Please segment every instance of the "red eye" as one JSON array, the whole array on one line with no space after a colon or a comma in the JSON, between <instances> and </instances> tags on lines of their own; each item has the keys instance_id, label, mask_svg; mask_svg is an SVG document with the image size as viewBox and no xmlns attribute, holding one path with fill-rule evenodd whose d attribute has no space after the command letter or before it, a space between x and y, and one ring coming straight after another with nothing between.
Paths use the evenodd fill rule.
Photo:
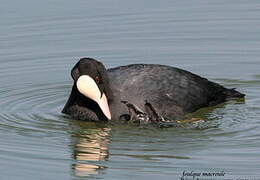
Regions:
<instances>
[{"instance_id":1,"label":"red eye","mask_svg":"<svg viewBox=\"0 0 260 180\"><path fill-rule=\"evenodd\" d=\"M98 84L101 84L102 82L101 78L98 76L96 76L95 79Z\"/></svg>"}]
</instances>

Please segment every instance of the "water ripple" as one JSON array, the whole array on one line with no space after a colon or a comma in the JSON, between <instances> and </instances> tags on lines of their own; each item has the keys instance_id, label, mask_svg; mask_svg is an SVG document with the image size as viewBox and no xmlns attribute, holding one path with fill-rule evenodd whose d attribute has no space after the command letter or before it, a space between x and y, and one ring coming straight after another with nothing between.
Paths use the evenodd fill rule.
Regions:
<instances>
[{"instance_id":1,"label":"water ripple","mask_svg":"<svg viewBox=\"0 0 260 180\"><path fill-rule=\"evenodd\" d=\"M64 127L64 119L62 117L60 112L64 103L66 99L66 85L62 84L42 84L35 86L26 86L21 89L6 91L5 93L1 93L1 97L5 97L0 104L1 110L2 110L0 114L2 126L6 126L4 129L7 129L6 127L13 127L8 129L29 130L34 132L50 134L50 131L55 132L60 128L60 132L62 132Z\"/></svg>"}]
</instances>

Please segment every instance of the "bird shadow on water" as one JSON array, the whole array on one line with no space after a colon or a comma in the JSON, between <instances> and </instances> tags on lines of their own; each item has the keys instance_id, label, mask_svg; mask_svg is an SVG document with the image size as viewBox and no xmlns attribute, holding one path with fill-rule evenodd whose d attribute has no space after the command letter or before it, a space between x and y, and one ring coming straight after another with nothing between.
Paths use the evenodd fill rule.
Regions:
<instances>
[{"instance_id":1,"label":"bird shadow on water","mask_svg":"<svg viewBox=\"0 0 260 180\"><path fill-rule=\"evenodd\" d=\"M71 135L71 146L70 144L71 149L72 155L71 154L73 160L71 164L72 176L77 177L89 177L93 175L102 174L102 170L106 168L101 162L108 160L109 152L108 145L110 141L110 133L111 129L106 124L102 123L100 124L91 122L77 121L71 120L71 124L73 128Z\"/></svg>"}]
</instances>

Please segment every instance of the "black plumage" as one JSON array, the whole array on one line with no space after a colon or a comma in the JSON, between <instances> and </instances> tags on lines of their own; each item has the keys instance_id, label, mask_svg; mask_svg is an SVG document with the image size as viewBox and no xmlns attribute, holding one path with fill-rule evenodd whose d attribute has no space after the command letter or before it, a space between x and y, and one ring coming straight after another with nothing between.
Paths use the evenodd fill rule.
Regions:
<instances>
[{"instance_id":1,"label":"black plumage","mask_svg":"<svg viewBox=\"0 0 260 180\"><path fill-rule=\"evenodd\" d=\"M134 64L132 65L122 66L106 70L102 64L95 69L90 69L82 74L92 74L100 68L100 71L105 72L101 78L106 83L101 92L108 93L109 107L112 114L112 119L117 120L129 114L129 109L121 101L126 101L134 105L145 113L145 103L148 102L154 107L160 116L170 119L178 118L188 113L190 113L204 107L216 105L225 101L230 98L241 98L245 95L233 89L228 89L218 84L208 80L190 72L177 68L165 65L147 64ZM63 110L64 113L68 114L77 119L96 121L102 120L106 120L106 118L96 103L81 94L77 89L74 83L70 98L69 99ZM100 62L90 58L84 58L79 61L90 63L88 64L99 64ZM77 65L73 69L77 68Z\"/></svg>"}]
</instances>

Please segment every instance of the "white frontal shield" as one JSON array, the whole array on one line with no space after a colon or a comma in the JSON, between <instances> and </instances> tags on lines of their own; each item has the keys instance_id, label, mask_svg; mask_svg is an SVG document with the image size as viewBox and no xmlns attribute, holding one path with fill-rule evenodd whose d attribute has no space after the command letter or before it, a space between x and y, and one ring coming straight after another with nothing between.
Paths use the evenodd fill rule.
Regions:
<instances>
[{"instance_id":1,"label":"white frontal shield","mask_svg":"<svg viewBox=\"0 0 260 180\"><path fill-rule=\"evenodd\" d=\"M105 116L110 120L111 120L111 115L108 104L106 95L103 93L101 98L101 93L96 83L90 76L86 75L83 75L79 77L76 84L79 91L81 93L87 97L95 101L99 106Z\"/></svg>"}]
</instances>

